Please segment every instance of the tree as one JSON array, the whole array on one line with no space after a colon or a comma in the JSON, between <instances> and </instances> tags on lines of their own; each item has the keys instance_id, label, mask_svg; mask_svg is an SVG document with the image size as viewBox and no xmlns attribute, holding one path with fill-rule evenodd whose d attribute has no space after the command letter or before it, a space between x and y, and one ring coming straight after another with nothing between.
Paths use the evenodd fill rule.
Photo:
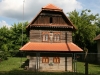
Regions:
<instances>
[{"instance_id":1,"label":"tree","mask_svg":"<svg viewBox=\"0 0 100 75\"><path fill-rule=\"evenodd\" d=\"M97 27L97 31L96 35L100 34L100 17L98 17L98 20L96 22Z\"/></svg>"},{"instance_id":2,"label":"tree","mask_svg":"<svg viewBox=\"0 0 100 75\"><path fill-rule=\"evenodd\" d=\"M25 23L18 23L18 24L15 24L11 27L11 35L12 37L11 36L12 46L10 52L12 52L13 55L15 55L16 53L19 52L19 48L24 45L25 43L28 42L29 39L28 38L27 34L26 34L26 27L28 25L28 22L25 22ZM23 26L23 27L22 26ZM23 28L23 29L22 29Z\"/></svg>"},{"instance_id":3,"label":"tree","mask_svg":"<svg viewBox=\"0 0 100 75\"><path fill-rule=\"evenodd\" d=\"M2 59L6 59L8 55L9 56L17 56L15 55L19 52L19 48L27 42L29 41L27 40L29 40L27 35L26 32L26 27L28 24L28 22L24 22L26 23L20 23L12 25L12 27L11 28L7 28L6 26L0 28L0 56ZM22 29L23 31L23 35L22 34ZM23 37L23 41L22 39L22 35Z\"/></svg>"},{"instance_id":4,"label":"tree","mask_svg":"<svg viewBox=\"0 0 100 75\"><path fill-rule=\"evenodd\" d=\"M9 28L6 27L6 26L2 26L4 27L0 28L0 57L3 59L7 59L7 56L9 56L9 50L10 44L9 46L10 42L10 39L9 41L10 37L11 37Z\"/></svg>"},{"instance_id":5,"label":"tree","mask_svg":"<svg viewBox=\"0 0 100 75\"><path fill-rule=\"evenodd\" d=\"M97 19L98 14L94 15L95 14L91 14L91 11L86 9L87 10L82 10L82 12L80 13L75 10L71 12L68 13L70 19L75 26L76 26L77 30L78 31L74 32L73 37L73 42L75 43L83 49L86 48L90 48L90 47L94 48L92 47L94 43L93 39L96 35L97 29L96 21L97 23L98 17Z\"/></svg>"}]
</instances>

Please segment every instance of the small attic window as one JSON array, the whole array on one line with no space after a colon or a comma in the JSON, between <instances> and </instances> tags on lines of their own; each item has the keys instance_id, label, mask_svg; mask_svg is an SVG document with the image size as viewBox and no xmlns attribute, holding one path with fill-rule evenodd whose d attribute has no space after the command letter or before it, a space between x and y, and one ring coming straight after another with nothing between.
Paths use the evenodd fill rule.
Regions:
<instances>
[{"instance_id":1,"label":"small attic window","mask_svg":"<svg viewBox=\"0 0 100 75\"><path fill-rule=\"evenodd\" d=\"M51 16L50 19L50 23L53 23L53 20Z\"/></svg>"}]
</instances>

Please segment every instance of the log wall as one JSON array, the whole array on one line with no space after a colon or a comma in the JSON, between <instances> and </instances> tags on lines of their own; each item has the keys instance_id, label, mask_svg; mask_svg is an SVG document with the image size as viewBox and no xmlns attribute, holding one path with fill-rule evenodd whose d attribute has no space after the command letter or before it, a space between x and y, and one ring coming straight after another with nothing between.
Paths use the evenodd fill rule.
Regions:
<instances>
[{"instance_id":1,"label":"log wall","mask_svg":"<svg viewBox=\"0 0 100 75\"><path fill-rule=\"evenodd\" d=\"M51 73L51 71L55 72L55 71L59 72L57 71L72 71L72 57L60 57L60 63L53 63L53 57L49 57L49 63L42 63L42 57L30 57L29 64L29 69L36 71L38 68L38 71L47 71L45 72L50 71ZM52 66L50 66L50 63L52 63Z\"/></svg>"},{"instance_id":2,"label":"log wall","mask_svg":"<svg viewBox=\"0 0 100 75\"><path fill-rule=\"evenodd\" d=\"M30 42L42 42L42 34L43 32L47 32L50 33L51 31L47 30L30 30ZM53 31L51 32L54 33L60 33L61 39L60 37L60 42L72 42L72 32L70 31Z\"/></svg>"}]
</instances>

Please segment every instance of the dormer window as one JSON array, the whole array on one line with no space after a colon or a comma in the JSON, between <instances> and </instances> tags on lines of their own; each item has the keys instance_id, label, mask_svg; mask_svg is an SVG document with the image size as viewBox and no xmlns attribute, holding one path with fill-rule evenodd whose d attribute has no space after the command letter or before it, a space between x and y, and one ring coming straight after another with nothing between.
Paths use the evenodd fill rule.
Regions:
<instances>
[{"instance_id":1,"label":"dormer window","mask_svg":"<svg viewBox=\"0 0 100 75\"><path fill-rule=\"evenodd\" d=\"M51 16L50 19L50 23L53 23L53 20Z\"/></svg>"}]
</instances>

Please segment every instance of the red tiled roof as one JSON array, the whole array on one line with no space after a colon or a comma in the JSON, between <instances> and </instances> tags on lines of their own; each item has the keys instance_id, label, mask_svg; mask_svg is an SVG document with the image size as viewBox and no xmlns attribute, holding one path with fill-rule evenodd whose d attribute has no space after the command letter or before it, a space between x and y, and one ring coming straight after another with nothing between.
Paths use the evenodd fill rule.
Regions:
<instances>
[{"instance_id":1,"label":"red tiled roof","mask_svg":"<svg viewBox=\"0 0 100 75\"><path fill-rule=\"evenodd\" d=\"M68 51L66 52L70 51L68 52L72 51L76 51L75 52L79 51L83 51L83 50L73 43L39 43L33 42L29 42L26 44L21 48L19 49L22 51Z\"/></svg>"},{"instance_id":2,"label":"red tiled roof","mask_svg":"<svg viewBox=\"0 0 100 75\"><path fill-rule=\"evenodd\" d=\"M62 10L62 9L52 4L49 4L45 6L41 9L49 9L58 10Z\"/></svg>"}]
</instances>

